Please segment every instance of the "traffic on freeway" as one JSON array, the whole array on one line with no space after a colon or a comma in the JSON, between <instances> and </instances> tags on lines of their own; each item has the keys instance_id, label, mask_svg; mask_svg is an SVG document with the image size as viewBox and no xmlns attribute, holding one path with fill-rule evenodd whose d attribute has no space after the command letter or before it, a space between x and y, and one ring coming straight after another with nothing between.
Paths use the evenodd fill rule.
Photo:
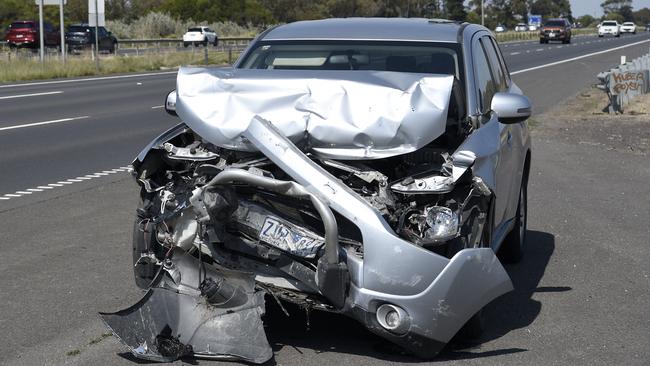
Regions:
<instances>
[{"instance_id":1,"label":"traffic on freeway","mask_svg":"<svg viewBox=\"0 0 650 366\"><path fill-rule=\"evenodd\" d=\"M124 365L150 361L213 365L230 360L269 364L392 364L396 363L491 364L648 364L647 337L650 274L643 221L647 215L649 167L645 153L613 150L548 132L555 111L596 82L596 74L650 52L650 32L607 38L590 35L573 36L570 44L525 41L496 43L491 32L482 26L418 19L352 18L290 23L261 34L231 68L190 67L174 70L0 84L0 203L2 324L0 364L93 364Z\"/></svg>"}]
</instances>

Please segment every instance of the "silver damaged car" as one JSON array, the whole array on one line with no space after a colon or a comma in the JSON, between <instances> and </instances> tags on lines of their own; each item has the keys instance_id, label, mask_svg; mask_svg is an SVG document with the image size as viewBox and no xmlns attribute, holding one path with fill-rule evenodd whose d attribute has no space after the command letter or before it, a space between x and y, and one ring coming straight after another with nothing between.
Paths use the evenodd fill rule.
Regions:
<instances>
[{"instance_id":1,"label":"silver damaged car","mask_svg":"<svg viewBox=\"0 0 650 366\"><path fill-rule=\"evenodd\" d=\"M480 331L481 308L513 287L500 261L520 260L526 237L527 185L531 154L527 119L531 114L531 104L512 80L493 35L483 26L439 20L351 18L297 22L272 28L259 35L231 68L184 67L178 72L177 89L168 96L165 109L183 121L150 143L133 162L135 178L141 189L133 233L133 261L136 284L147 292L139 302L119 312L100 314L106 324L137 358L166 362L185 356L264 363L273 356L262 324L266 301L296 304L304 308L343 314L363 324L369 330L422 358L434 357L463 327L470 333Z\"/></svg>"}]
</instances>

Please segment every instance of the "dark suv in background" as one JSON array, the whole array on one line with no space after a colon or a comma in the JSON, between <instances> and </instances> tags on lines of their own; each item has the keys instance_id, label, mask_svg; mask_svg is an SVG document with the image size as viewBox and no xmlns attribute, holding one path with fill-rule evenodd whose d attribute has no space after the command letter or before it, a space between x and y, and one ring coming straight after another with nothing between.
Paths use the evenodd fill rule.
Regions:
<instances>
[{"instance_id":1,"label":"dark suv in background","mask_svg":"<svg viewBox=\"0 0 650 366\"><path fill-rule=\"evenodd\" d=\"M10 24L5 40L11 49L22 48L29 48L38 49L40 45L40 35L38 22L34 21L17 21ZM44 43L46 47L60 47L60 34L58 30L49 23L44 22Z\"/></svg>"},{"instance_id":2,"label":"dark suv in background","mask_svg":"<svg viewBox=\"0 0 650 366\"><path fill-rule=\"evenodd\" d=\"M547 43L550 41L560 41L567 44L571 42L571 24L565 19L550 19L544 24L540 30L540 43Z\"/></svg>"},{"instance_id":3,"label":"dark suv in background","mask_svg":"<svg viewBox=\"0 0 650 366\"><path fill-rule=\"evenodd\" d=\"M65 41L70 52L77 51L83 49L90 49L95 43L95 27L87 24L69 25L65 35ZM98 31L99 51L107 51L110 53L114 53L117 48L118 42L117 38L109 31L102 27L98 27Z\"/></svg>"}]
</instances>

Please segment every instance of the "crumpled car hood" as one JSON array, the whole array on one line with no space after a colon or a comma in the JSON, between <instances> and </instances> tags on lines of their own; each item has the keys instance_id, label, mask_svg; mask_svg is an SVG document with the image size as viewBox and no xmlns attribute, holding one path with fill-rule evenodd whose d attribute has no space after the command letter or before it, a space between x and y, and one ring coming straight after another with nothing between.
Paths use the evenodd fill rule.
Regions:
<instances>
[{"instance_id":1,"label":"crumpled car hood","mask_svg":"<svg viewBox=\"0 0 650 366\"><path fill-rule=\"evenodd\" d=\"M448 108L454 76L376 71L253 70L241 69L184 67L178 72L176 109L178 114L189 127L210 143L226 148L244 151L257 151L256 147L241 136L255 115L269 121L294 143L319 156L336 159L378 159L412 152L430 143L445 132Z\"/></svg>"}]
</instances>

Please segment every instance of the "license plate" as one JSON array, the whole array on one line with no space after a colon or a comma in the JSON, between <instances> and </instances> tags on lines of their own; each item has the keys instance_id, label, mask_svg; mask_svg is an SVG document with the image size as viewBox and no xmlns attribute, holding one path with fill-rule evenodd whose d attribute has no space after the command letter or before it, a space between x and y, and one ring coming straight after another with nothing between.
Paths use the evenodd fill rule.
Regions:
<instances>
[{"instance_id":1,"label":"license plate","mask_svg":"<svg viewBox=\"0 0 650 366\"><path fill-rule=\"evenodd\" d=\"M314 256L318 250L325 242L321 239L310 236L307 232L287 223L283 222L273 217L266 217L263 225L260 231L259 236L260 240L264 241L278 248L292 253L296 255L307 257Z\"/></svg>"},{"instance_id":2,"label":"license plate","mask_svg":"<svg viewBox=\"0 0 650 366\"><path fill-rule=\"evenodd\" d=\"M550 33L549 36L550 37L552 38L555 37L555 33Z\"/></svg>"},{"instance_id":3,"label":"license plate","mask_svg":"<svg viewBox=\"0 0 650 366\"><path fill-rule=\"evenodd\" d=\"M23 38L23 35L17 35L17 38Z\"/></svg>"}]
</instances>

